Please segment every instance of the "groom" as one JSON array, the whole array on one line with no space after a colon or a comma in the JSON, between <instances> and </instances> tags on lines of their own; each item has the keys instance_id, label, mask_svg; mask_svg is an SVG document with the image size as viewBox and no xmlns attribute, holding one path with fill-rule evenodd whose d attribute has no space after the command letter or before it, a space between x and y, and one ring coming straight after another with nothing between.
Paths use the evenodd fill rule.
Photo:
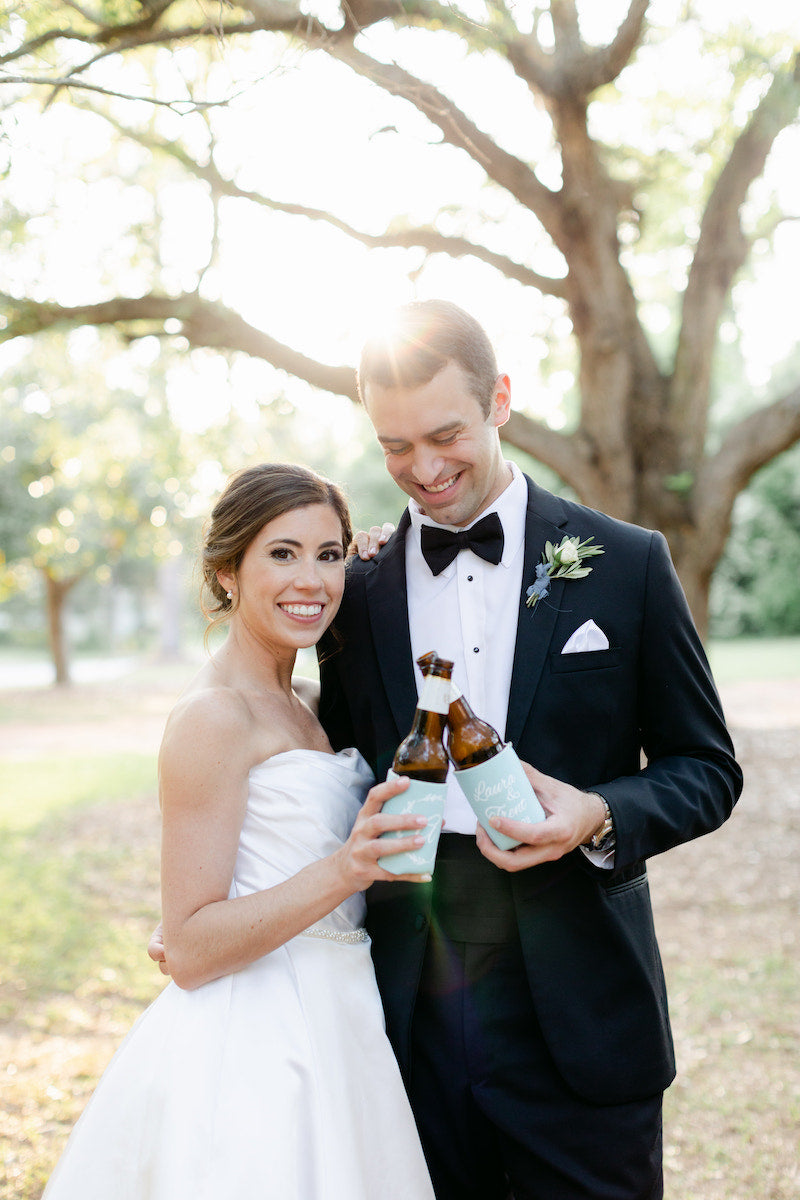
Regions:
<instances>
[{"instance_id":1,"label":"groom","mask_svg":"<svg viewBox=\"0 0 800 1200\"><path fill-rule=\"evenodd\" d=\"M412 720L417 694L416 657L430 649L455 662L454 678L477 713L500 730L525 762L548 819L535 827L498 819L497 827L523 844L503 852L479 829L457 786L451 782L433 884L374 884L367 896L374 961L391 1037L415 1112L438 1200L557 1200L650 1200L662 1196L661 1103L675 1072L666 996L648 892L645 859L717 828L728 817L742 786L712 678L662 537L550 495L503 458L498 432L510 413L509 378L500 374L484 329L453 303L430 301L406 306L390 339L368 342L360 361L359 390L392 476L411 501L393 537L375 560L353 560L336 626L342 640L321 651L321 718L335 749L356 744L382 779ZM525 604L547 541L556 547L566 535L602 548L583 578L541 578L535 606ZM431 546L441 529L452 531L451 546Z\"/></svg>"}]
</instances>

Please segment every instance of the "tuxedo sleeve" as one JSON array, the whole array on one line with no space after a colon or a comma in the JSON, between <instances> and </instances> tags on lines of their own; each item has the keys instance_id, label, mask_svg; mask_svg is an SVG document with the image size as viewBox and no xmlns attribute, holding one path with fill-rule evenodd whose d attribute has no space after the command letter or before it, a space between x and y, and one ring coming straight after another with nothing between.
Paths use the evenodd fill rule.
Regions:
<instances>
[{"instance_id":1,"label":"tuxedo sleeve","mask_svg":"<svg viewBox=\"0 0 800 1200\"><path fill-rule=\"evenodd\" d=\"M319 718L333 749L336 751L356 745L357 741L346 693L341 683L338 659L342 654L335 635L328 635L318 647L320 683L321 687L319 714Z\"/></svg>"},{"instance_id":2,"label":"tuxedo sleeve","mask_svg":"<svg viewBox=\"0 0 800 1200\"><path fill-rule=\"evenodd\" d=\"M652 533L646 572L639 653L637 708L640 740L645 764L637 775L601 782L591 788L606 798L612 810L617 837L615 871L714 830L727 819L741 791L742 778L706 657L662 534Z\"/></svg>"}]
</instances>

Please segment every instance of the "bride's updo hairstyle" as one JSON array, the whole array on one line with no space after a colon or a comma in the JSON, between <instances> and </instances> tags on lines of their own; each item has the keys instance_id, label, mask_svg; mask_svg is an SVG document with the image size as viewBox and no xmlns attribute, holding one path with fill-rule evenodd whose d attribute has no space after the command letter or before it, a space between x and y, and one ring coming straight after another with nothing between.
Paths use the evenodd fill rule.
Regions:
<instances>
[{"instance_id":1,"label":"bride's updo hairstyle","mask_svg":"<svg viewBox=\"0 0 800 1200\"><path fill-rule=\"evenodd\" d=\"M347 552L352 536L352 527L347 502L340 487L309 469L295 464L267 463L242 470L230 478L215 506L204 531L201 553L202 584L201 589L201 608L209 623L205 637L226 621L238 604L238 595L230 599L216 576L219 570L228 571L236 575L247 548L266 524L288 512L307 506L321 504L331 506L341 522L343 554Z\"/></svg>"}]
</instances>

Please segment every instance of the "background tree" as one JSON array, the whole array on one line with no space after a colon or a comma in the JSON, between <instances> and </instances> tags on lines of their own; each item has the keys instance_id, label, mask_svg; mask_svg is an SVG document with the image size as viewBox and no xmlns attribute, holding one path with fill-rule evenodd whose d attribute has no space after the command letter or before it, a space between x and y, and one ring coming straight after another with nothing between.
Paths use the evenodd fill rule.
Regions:
<instances>
[{"instance_id":1,"label":"background tree","mask_svg":"<svg viewBox=\"0 0 800 1200\"><path fill-rule=\"evenodd\" d=\"M797 567L800 557L800 447L796 447L760 471L737 507L731 533L713 582L711 594L713 623L720 636L753 635L787 635L800 633L800 584Z\"/></svg>"},{"instance_id":2,"label":"background tree","mask_svg":"<svg viewBox=\"0 0 800 1200\"><path fill-rule=\"evenodd\" d=\"M194 569L202 524L227 477L242 466L266 460L304 460L338 480L355 479L348 492L357 521L364 526L399 512L396 490L375 456L365 456L362 437L334 439L324 427L310 429L306 413L262 379L269 369L237 371L242 361L202 350L180 354L161 348L154 338L138 340L130 352L122 350L112 332L81 329L68 335L55 330L36 338L8 371L0 389L0 602L24 596L26 604L9 604L1 630L19 646L25 639L39 645L30 616L31 604L43 610L56 683L69 683L73 643L88 639L107 652L148 643L164 658L198 645L203 624L197 607L199 578Z\"/></svg>"},{"instance_id":3,"label":"background tree","mask_svg":"<svg viewBox=\"0 0 800 1200\"><path fill-rule=\"evenodd\" d=\"M498 0L462 8L426 0L366 0L306 11L288 0L228 5L213 18L176 0L143 6L130 0L94 11L57 1L32 5L12 21L0 57L13 117L33 88L52 101L88 104L127 139L128 151L120 178L168 161L173 192L179 178L194 181L207 197L205 233L180 271L144 238L137 242L135 286L113 286L100 276L77 298L56 285L48 295L21 269L5 290L6 340L64 323L112 324L132 339L146 332L181 338L184 345L243 351L315 386L353 398L353 372L333 355L353 344L331 303L319 305L325 254L318 231L381 255L381 270L411 273L421 294L441 292L441 259L458 260L491 296L494 273L507 282L506 305L544 363L542 378L564 396L567 415L543 412L531 395L503 432L509 441L551 468L583 501L615 515L664 530L700 629L706 627L709 583L728 536L734 501L756 471L800 438L800 389L795 378L780 390L750 395L745 412L713 414L722 327L738 327L737 289L754 246L762 251L783 217L770 185L756 194L773 147L797 119L800 89L797 53L781 30L757 40L745 27L719 31L698 23L689 6L633 0L625 7L558 0L523 12ZM350 170L366 185L378 162L401 158L405 176L390 171L390 184L408 201L378 227L353 202L354 191L340 192L341 209L327 208L281 190L295 161L259 154L265 125L280 125L301 160L313 147L292 137L298 105L275 109L280 94L308 104L311 74L328 85L316 112L319 192ZM264 264L265 303L225 286L220 252L244 224L250 231L254 263ZM339 338L303 326L286 339L284 308L299 290L310 314L339 328ZM340 99L362 95L359 158L349 163ZM299 223L308 246L276 277L283 234ZM148 95L151 106L123 104L110 93ZM221 66L209 66L202 48L223 48ZM272 262L256 249L259 234L271 240ZM45 218L45 209L29 202L28 213ZM275 75L290 64L293 78Z\"/></svg>"},{"instance_id":4,"label":"background tree","mask_svg":"<svg viewBox=\"0 0 800 1200\"><path fill-rule=\"evenodd\" d=\"M57 684L70 682L69 652L64 619L67 599L78 584L91 578L96 588L110 582L115 567L126 559L178 557L183 548L178 536L190 503L179 477L182 469L178 431L151 403L148 415L143 412L141 396L110 384L102 371L97 335L83 338L84 367L80 383L63 376L61 365L66 357L64 335L51 334L37 344L35 382L23 362L2 389L3 414L0 418L0 455L4 464L0 489L0 536L3 549L0 570L0 595L25 587L31 570L38 572L44 585L49 643Z\"/></svg>"}]
</instances>

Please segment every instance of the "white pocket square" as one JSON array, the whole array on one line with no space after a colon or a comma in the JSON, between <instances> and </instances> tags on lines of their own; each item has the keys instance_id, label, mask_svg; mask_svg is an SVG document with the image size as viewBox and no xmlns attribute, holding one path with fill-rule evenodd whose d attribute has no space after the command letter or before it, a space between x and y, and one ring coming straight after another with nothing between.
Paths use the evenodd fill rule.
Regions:
<instances>
[{"instance_id":1,"label":"white pocket square","mask_svg":"<svg viewBox=\"0 0 800 1200\"><path fill-rule=\"evenodd\" d=\"M562 650L562 654L566 654L609 649L609 644L608 638L593 620L588 620L569 637Z\"/></svg>"}]
</instances>

